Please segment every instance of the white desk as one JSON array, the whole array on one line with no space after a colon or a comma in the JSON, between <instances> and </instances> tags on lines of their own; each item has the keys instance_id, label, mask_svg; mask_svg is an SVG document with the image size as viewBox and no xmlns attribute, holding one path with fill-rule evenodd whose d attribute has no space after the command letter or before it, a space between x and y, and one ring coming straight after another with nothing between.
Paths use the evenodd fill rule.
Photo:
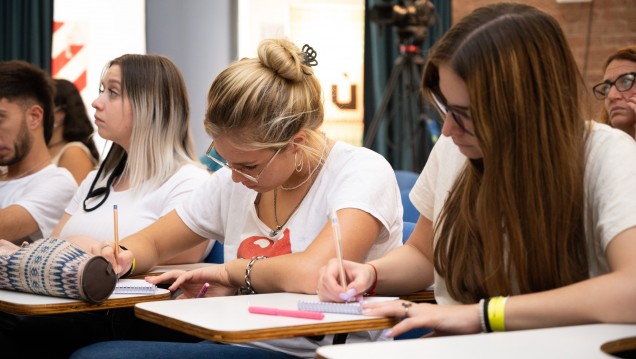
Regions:
<instances>
[{"instance_id":1,"label":"white desk","mask_svg":"<svg viewBox=\"0 0 636 359\"><path fill-rule=\"evenodd\" d=\"M37 314L58 314L62 313L86 311L130 307L140 302L147 301L157 301L170 299L170 292L165 289L157 288L154 294L147 295L129 294L113 294L105 301L99 304L93 304L80 300L48 296L7 290L0 290L0 310L16 314L36 315Z\"/></svg>"},{"instance_id":2,"label":"white desk","mask_svg":"<svg viewBox=\"0 0 636 359\"><path fill-rule=\"evenodd\" d=\"M140 303L135 305L135 313L137 317L176 330L205 339L221 342L237 342L254 341L355 332L365 330L374 330L388 328L397 323L398 318L376 317L325 313L325 319L319 320L252 314L248 312L248 306L261 306L295 310L299 300L318 300L318 295L310 295L286 293L264 294L220 297Z\"/></svg>"},{"instance_id":3,"label":"white desk","mask_svg":"<svg viewBox=\"0 0 636 359\"><path fill-rule=\"evenodd\" d=\"M588 325L496 333L440 337L421 339L328 346L321 347L317 351L317 358L326 359L375 358L462 358L475 357L492 359L501 358L513 358L517 359L530 358L536 359L547 358L613 358L600 349L603 344L624 338L636 337L636 325L602 324ZM629 349L623 346L622 350Z\"/></svg>"}]
</instances>

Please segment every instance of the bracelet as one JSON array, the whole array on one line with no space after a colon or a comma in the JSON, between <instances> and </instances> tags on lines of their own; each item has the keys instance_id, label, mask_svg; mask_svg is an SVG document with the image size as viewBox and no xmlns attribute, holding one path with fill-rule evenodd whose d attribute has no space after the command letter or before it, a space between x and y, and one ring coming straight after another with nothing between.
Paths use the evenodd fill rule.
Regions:
<instances>
[{"instance_id":1,"label":"bracelet","mask_svg":"<svg viewBox=\"0 0 636 359\"><path fill-rule=\"evenodd\" d=\"M134 256L132 262L131 266L128 271L121 276L122 277L127 277L132 275L135 269L136 265L136 260ZM128 251L129 250L125 247L120 245L119 246L120 249Z\"/></svg>"},{"instance_id":2,"label":"bracelet","mask_svg":"<svg viewBox=\"0 0 636 359\"><path fill-rule=\"evenodd\" d=\"M487 318L492 331L505 331L505 324L504 320L505 308L508 297L499 296L491 298L487 308L488 313Z\"/></svg>"},{"instance_id":3,"label":"bracelet","mask_svg":"<svg viewBox=\"0 0 636 359\"><path fill-rule=\"evenodd\" d=\"M372 285L365 294L367 296L374 296L377 294L376 293L375 289L377 285L378 275L377 269L374 265L370 263L365 263L370 266L371 266L374 271L375 275L375 278Z\"/></svg>"},{"instance_id":4,"label":"bracelet","mask_svg":"<svg viewBox=\"0 0 636 359\"><path fill-rule=\"evenodd\" d=\"M251 281L251 274L252 268L254 264L257 260L259 260L267 258L266 256L253 256L246 266L245 273L245 287L240 287L240 294L256 294L256 292L252 286Z\"/></svg>"},{"instance_id":5,"label":"bracelet","mask_svg":"<svg viewBox=\"0 0 636 359\"><path fill-rule=\"evenodd\" d=\"M479 312L480 322L482 330L482 332L487 333L491 332L486 320L487 316L487 304L489 300L490 299L485 299L481 298L479 302Z\"/></svg>"}]
</instances>

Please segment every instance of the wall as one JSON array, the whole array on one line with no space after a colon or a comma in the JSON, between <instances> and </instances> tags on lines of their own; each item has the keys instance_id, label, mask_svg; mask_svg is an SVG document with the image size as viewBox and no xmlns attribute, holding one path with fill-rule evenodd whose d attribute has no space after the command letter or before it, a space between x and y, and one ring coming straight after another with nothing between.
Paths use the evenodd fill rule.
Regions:
<instances>
[{"instance_id":1,"label":"wall","mask_svg":"<svg viewBox=\"0 0 636 359\"><path fill-rule=\"evenodd\" d=\"M589 2L565 3L559 3L555 0L526 0L517 2L525 3L539 8L555 17L561 24L575 57L580 70L583 74L590 91L592 86L602 80L604 63L607 57L620 47L636 44L636 0L593 0ZM452 18L454 23L476 8L487 4L499 2L498 0L452 0ZM593 104L598 111L603 104L598 101Z\"/></svg>"},{"instance_id":2,"label":"wall","mask_svg":"<svg viewBox=\"0 0 636 359\"><path fill-rule=\"evenodd\" d=\"M146 1L146 15L147 53L168 56L182 71L189 92L191 111L191 126L197 152L202 155L210 143L210 139L203 129L203 123L209 87L217 74L236 58L236 47L235 2L231 0L190 0L186 1L176 0Z\"/></svg>"}]
</instances>

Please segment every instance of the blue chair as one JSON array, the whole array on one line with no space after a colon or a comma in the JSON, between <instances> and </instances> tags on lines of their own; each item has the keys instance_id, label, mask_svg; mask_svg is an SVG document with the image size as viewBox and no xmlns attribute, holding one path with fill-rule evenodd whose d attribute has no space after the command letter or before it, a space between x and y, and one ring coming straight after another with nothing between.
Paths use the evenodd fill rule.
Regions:
<instances>
[{"instance_id":1,"label":"blue chair","mask_svg":"<svg viewBox=\"0 0 636 359\"><path fill-rule=\"evenodd\" d=\"M208 255L204 260L204 262L209 263L213 263L220 264L224 263L223 244L223 243L216 241L212 249Z\"/></svg>"},{"instance_id":2,"label":"blue chair","mask_svg":"<svg viewBox=\"0 0 636 359\"><path fill-rule=\"evenodd\" d=\"M403 222L403 243L406 243L412 232L415 227L415 223L413 222L405 222L407 221Z\"/></svg>"},{"instance_id":3,"label":"blue chair","mask_svg":"<svg viewBox=\"0 0 636 359\"><path fill-rule=\"evenodd\" d=\"M395 174L400 191L409 190L413 187L419 176L419 174L415 172L406 170L394 170Z\"/></svg>"},{"instance_id":4,"label":"blue chair","mask_svg":"<svg viewBox=\"0 0 636 359\"><path fill-rule=\"evenodd\" d=\"M404 333L394 338L396 340L412 339L419 338L426 334L430 332L430 330L425 328L415 328ZM416 224L412 222L406 222L406 220L403 224L403 242L406 243L412 232Z\"/></svg>"},{"instance_id":5,"label":"blue chair","mask_svg":"<svg viewBox=\"0 0 636 359\"><path fill-rule=\"evenodd\" d=\"M411 201L409 197L410 189L408 190L401 190L401 197L403 208L403 222L411 222L416 223L419 218L420 214L418 210L414 206Z\"/></svg>"}]
</instances>

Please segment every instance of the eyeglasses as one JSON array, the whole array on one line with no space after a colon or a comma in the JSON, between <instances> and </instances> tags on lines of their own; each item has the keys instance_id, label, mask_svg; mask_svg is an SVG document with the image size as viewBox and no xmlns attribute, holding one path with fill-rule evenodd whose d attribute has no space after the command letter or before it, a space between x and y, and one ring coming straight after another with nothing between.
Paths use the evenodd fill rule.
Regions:
<instances>
[{"instance_id":1,"label":"eyeglasses","mask_svg":"<svg viewBox=\"0 0 636 359\"><path fill-rule=\"evenodd\" d=\"M212 141L205 154L207 157L216 163L233 171L237 173L251 181L257 184L258 180L267 168L268 168L275 158L280 152L282 148L279 148L259 173L258 175L254 176L248 174L231 166L223 159L219 157L215 157L211 152L214 147L214 141Z\"/></svg>"},{"instance_id":2,"label":"eyeglasses","mask_svg":"<svg viewBox=\"0 0 636 359\"><path fill-rule=\"evenodd\" d=\"M464 118L468 121L473 121L467 114L462 111L450 107L443 102L434 92L430 92L431 96L434 101L436 106L444 118L446 118L447 114L450 113L457 126L470 136L475 136L474 132L467 129L465 125Z\"/></svg>"},{"instance_id":3,"label":"eyeglasses","mask_svg":"<svg viewBox=\"0 0 636 359\"><path fill-rule=\"evenodd\" d=\"M601 100L605 99L608 95L610 91L612 86L616 87L617 91L622 92L628 91L633 87L636 77L636 72L628 72L630 73L625 73L619 76L615 81L611 82L608 80L593 86L592 90L594 95L597 99Z\"/></svg>"}]
</instances>

